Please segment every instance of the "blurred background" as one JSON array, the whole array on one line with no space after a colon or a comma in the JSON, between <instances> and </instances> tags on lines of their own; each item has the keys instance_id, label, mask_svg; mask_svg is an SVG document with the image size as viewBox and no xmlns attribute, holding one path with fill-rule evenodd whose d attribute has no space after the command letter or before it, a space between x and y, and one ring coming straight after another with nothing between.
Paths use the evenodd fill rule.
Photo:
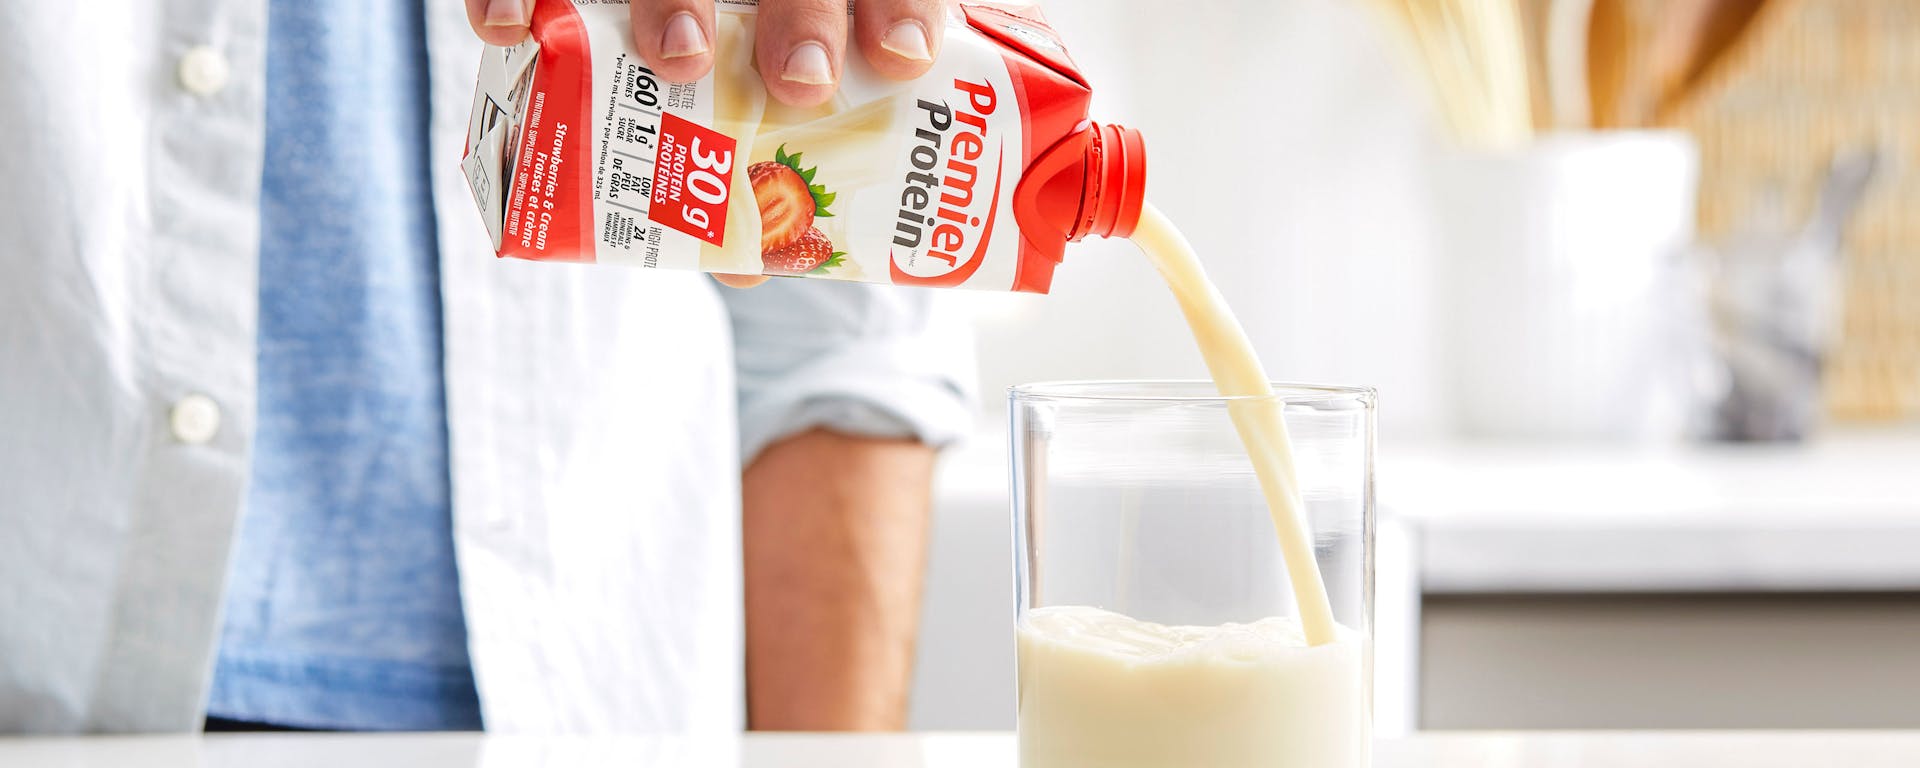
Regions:
<instances>
[{"instance_id":1,"label":"blurred background","mask_svg":"<svg viewBox=\"0 0 1920 768\"><path fill-rule=\"evenodd\" d=\"M1376 716L1382 734L1417 728L1920 728L1920 281L1920 3L1898 0L1288 0L1172 4L1147 0L1048 0L1045 7L1095 87L1095 116L1142 129L1150 145L1149 197L1186 231L1277 379L1376 386L1380 392ZM976 439L949 454L942 470L912 726L926 730L1013 727L1006 489L1004 387L1024 381L1096 378L1201 378L1205 371L1165 289L1129 242L1074 245L1051 296L954 295L977 325L982 422Z\"/></svg>"}]
</instances>

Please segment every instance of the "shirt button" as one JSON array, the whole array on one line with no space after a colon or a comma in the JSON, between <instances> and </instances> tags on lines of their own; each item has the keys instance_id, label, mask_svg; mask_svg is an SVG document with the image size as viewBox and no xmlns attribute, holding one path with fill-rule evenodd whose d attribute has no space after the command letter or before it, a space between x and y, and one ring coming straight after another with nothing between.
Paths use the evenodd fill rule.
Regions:
<instances>
[{"instance_id":1,"label":"shirt button","mask_svg":"<svg viewBox=\"0 0 1920 768\"><path fill-rule=\"evenodd\" d=\"M179 61L177 75L181 85L187 91L196 95L206 96L218 92L226 85L229 75L229 66L226 58L219 51L207 46L197 46L188 50Z\"/></svg>"},{"instance_id":2,"label":"shirt button","mask_svg":"<svg viewBox=\"0 0 1920 768\"><path fill-rule=\"evenodd\" d=\"M172 406L169 416L171 432L178 441L189 444L202 444L210 440L218 430L221 418L219 407L213 400L203 395L193 394L182 398Z\"/></svg>"}]
</instances>

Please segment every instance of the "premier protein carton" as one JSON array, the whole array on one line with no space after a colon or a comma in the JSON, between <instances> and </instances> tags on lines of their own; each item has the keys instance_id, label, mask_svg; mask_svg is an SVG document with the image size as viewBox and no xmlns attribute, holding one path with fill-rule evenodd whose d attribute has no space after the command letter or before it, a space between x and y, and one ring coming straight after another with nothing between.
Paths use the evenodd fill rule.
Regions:
<instances>
[{"instance_id":1,"label":"premier protein carton","mask_svg":"<svg viewBox=\"0 0 1920 768\"><path fill-rule=\"evenodd\" d=\"M836 97L823 106L799 110L768 97L753 59L756 5L744 0L718 3L714 71L696 83L667 83L652 73L630 44L627 2L537 0L528 40L512 48L487 47L481 64L463 166L499 256L738 274L768 274L924 286L1047 292L1066 244L1089 235L1126 237L1140 217L1145 171L1144 147L1138 131L1088 120L1089 85L1034 5L949 2L944 42L931 71L911 82L883 79L855 53L848 56Z\"/></svg>"}]
</instances>

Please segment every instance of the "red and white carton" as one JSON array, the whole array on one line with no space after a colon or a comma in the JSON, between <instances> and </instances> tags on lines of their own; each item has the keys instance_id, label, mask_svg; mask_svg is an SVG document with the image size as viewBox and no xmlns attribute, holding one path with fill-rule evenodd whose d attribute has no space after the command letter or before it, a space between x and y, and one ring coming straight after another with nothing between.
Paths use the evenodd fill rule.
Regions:
<instances>
[{"instance_id":1,"label":"red and white carton","mask_svg":"<svg viewBox=\"0 0 1920 768\"><path fill-rule=\"evenodd\" d=\"M929 73L908 83L881 78L856 54L848 56L837 94L828 104L805 110L769 99L753 61L756 4L750 0L719 1L713 71L697 83L666 83L649 70L631 46L626 1L536 0L529 40L510 48L488 47L482 60L463 166L499 256L739 274L775 274L907 285L1047 292L1066 244L1089 235L1129 236L1140 215L1145 175L1144 148L1138 131L1088 120L1089 87L1057 36L1030 4L950 2L941 53Z\"/></svg>"}]
</instances>

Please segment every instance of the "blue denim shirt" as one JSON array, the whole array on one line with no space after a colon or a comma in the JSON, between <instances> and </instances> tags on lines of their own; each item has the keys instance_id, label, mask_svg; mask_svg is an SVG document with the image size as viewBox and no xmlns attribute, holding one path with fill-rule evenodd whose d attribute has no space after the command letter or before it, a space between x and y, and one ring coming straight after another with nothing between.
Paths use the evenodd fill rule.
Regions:
<instances>
[{"instance_id":1,"label":"blue denim shirt","mask_svg":"<svg viewBox=\"0 0 1920 768\"><path fill-rule=\"evenodd\" d=\"M480 725L452 548L434 212L428 186L426 49L422 6L376 0L271 0L259 266L258 411L251 479L229 573L224 622L208 710L213 716L291 726L339 729L473 729Z\"/></svg>"}]
</instances>

